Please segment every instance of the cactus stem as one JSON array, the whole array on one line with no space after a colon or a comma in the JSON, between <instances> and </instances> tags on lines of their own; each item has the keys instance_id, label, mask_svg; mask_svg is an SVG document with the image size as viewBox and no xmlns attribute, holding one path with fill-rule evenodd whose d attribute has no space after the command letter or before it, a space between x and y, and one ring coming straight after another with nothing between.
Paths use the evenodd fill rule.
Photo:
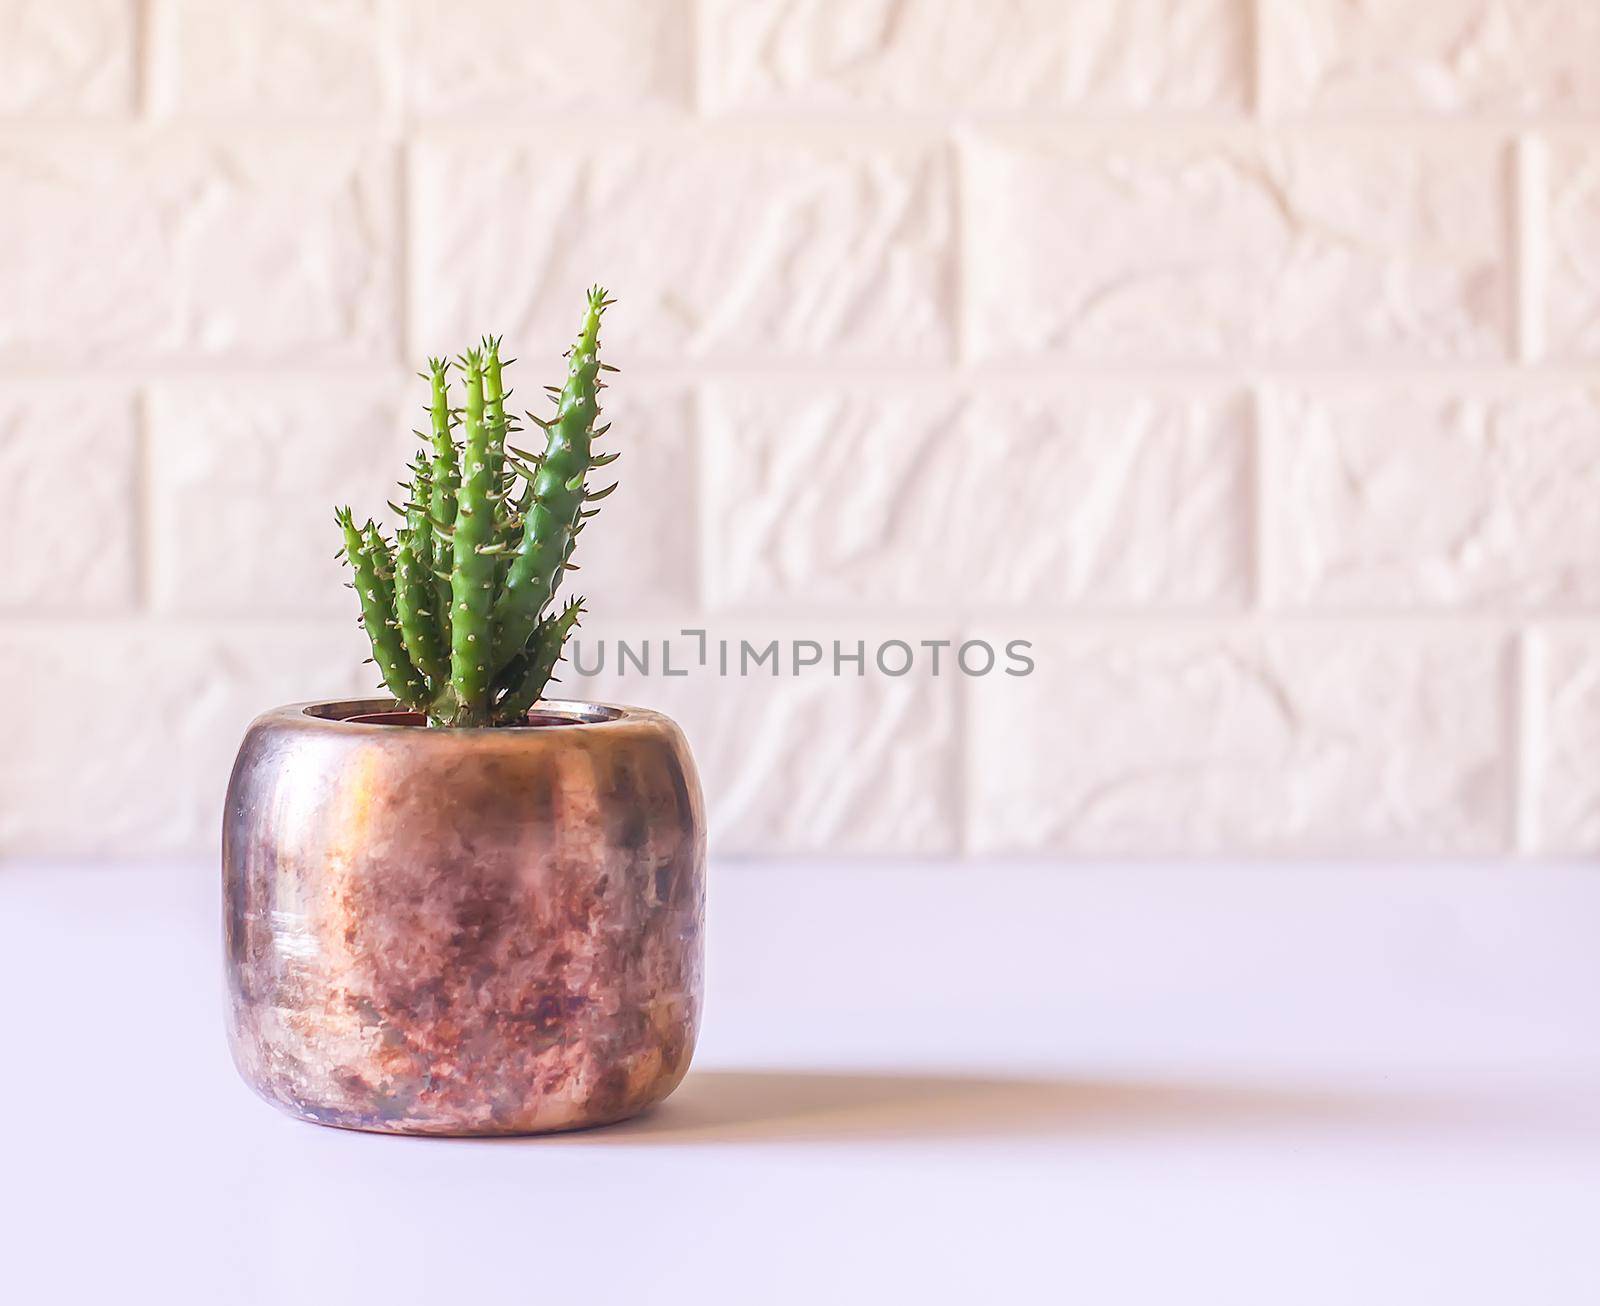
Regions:
<instances>
[{"instance_id":1,"label":"cactus stem","mask_svg":"<svg viewBox=\"0 0 1600 1306\"><path fill-rule=\"evenodd\" d=\"M369 521L363 530L357 530L347 508L342 514L340 523L345 535L345 546L355 568L357 592L362 605L362 616L359 622L367 632L376 661L383 673L385 685L398 701L413 707L420 707L426 699L426 689L421 676L410 663L398 634L398 623L391 614L396 610L394 592L386 579L387 545L375 526Z\"/></svg>"},{"instance_id":2,"label":"cactus stem","mask_svg":"<svg viewBox=\"0 0 1600 1306\"><path fill-rule=\"evenodd\" d=\"M546 446L529 481L530 499L523 511L522 532L495 605L494 666L500 671L521 655L538 628L540 614L557 588L583 501L583 486L590 459L590 441L594 420L602 294L592 292L583 323L571 352L572 361L564 387L545 387L557 398L555 420L537 422L546 431ZM530 451L513 450L526 459Z\"/></svg>"},{"instance_id":3,"label":"cactus stem","mask_svg":"<svg viewBox=\"0 0 1600 1306\"><path fill-rule=\"evenodd\" d=\"M511 724L523 719L553 678L552 674L566 639L582 614L582 598L573 598L559 614L552 614L537 626L525 650L508 666L502 676L508 686L495 708L494 719L497 724Z\"/></svg>"},{"instance_id":4,"label":"cactus stem","mask_svg":"<svg viewBox=\"0 0 1600 1306\"><path fill-rule=\"evenodd\" d=\"M462 460L469 473L463 478L459 492L451 580L453 611L450 680L459 708L460 725L484 725L489 721L490 687L484 674L477 670L479 660L473 646L490 638L492 629L492 591L495 563L479 551L490 542L494 527L492 504L488 497L495 474L489 465L497 439L492 413L486 413L485 359L476 351L468 351L464 360L466 374L465 445Z\"/></svg>"}]
</instances>

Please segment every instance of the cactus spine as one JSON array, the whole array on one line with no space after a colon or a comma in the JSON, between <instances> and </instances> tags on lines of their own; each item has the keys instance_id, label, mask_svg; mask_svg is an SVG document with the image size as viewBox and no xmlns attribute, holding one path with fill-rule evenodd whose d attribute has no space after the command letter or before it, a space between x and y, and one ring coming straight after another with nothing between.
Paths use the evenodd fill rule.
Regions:
<instances>
[{"instance_id":1,"label":"cactus spine","mask_svg":"<svg viewBox=\"0 0 1600 1306\"><path fill-rule=\"evenodd\" d=\"M587 474L618 455L592 456L602 371L598 326L610 301L599 287L591 291L565 379L549 420L527 415L545 434L544 448L531 452L508 445L520 426L507 412L500 339L487 337L457 360L464 392L460 409L452 407L449 361L430 359L428 451L417 454L409 479L393 548L373 521L358 528L348 506L336 512L375 663L395 700L439 726L513 725L523 721L546 687L583 609L581 599L551 607L585 519L595 512L584 506L612 492L588 487Z\"/></svg>"}]
</instances>

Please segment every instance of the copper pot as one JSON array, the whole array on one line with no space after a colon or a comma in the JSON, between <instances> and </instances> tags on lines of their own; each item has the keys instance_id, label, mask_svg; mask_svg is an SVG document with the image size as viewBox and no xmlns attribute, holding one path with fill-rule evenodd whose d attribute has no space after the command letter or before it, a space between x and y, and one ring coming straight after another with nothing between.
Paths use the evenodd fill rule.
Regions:
<instances>
[{"instance_id":1,"label":"copper pot","mask_svg":"<svg viewBox=\"0 0 1600 1306\"><path fill-rule=\"evenodd\" d=\"M537 1133L603 1124L630 1117L666 1097L686 1074L695 1041L703 991L704 809L688 745L671 720L640 708L543 701L524 728L431 729L385 700L296 704L264 714L249 727L230 781L222 840L231 1049L241 1075L259 1094L295 1116L325 1124L391 1133L469 1135Z\"/></svg>"}]
</instances>

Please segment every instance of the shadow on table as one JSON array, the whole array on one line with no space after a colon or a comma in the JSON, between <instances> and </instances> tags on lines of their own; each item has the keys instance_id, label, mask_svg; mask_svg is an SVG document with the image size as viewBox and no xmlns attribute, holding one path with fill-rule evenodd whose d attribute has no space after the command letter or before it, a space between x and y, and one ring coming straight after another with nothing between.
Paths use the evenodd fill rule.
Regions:
<instances>
[{"instance_id":1,"label":"shadow on table","mask_svg":"<svg viewBox=\"0 0 1600 1306\"><path fill-rule=\"evenodd\" d=\"M566 1136L574 1141L628 1144L699 1142L849 1141L1038 1139L1099 1134L1258 1132L1351 1124L1402 1126L1425 1111L1426 1103L1402 1096L1153 1081L986 1077L911 1073L855 1073L796 1070L729 1071L695 1070L665 1104L643 1117L609 1128Z\"/></svg>"}]
</instances>

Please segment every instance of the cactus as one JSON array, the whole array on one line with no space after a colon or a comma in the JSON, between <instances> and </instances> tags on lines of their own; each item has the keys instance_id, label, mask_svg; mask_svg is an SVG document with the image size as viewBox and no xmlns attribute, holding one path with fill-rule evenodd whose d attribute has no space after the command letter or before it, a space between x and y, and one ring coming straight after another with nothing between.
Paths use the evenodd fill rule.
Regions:
<instances>
[{"instance_id":1,"label":"cactus","mask_svg":"<svg viewBox=\"0 0 1600 1306\"><path fill-rule=\"evenodd\" d=\"M519 725L544 692L583 609L580 597L557 607L552 603L593 506L616 487L591 488L588 474L617 458L617 453L594 456L591 443L609 428L598 428L600 372L617 370L599 361L600 318L612 302L598 286L591 291L563 386L551 387L556 409L548 419L526 414L545 437L543 449L529 451L512 444L522 428L507 411L501 339L489 336L455 360L463 388L461 407L452 406L450 361L429 359L429 430L416 432L429 446L416 454L397 514L393 543L371 519L358 528L349 506L335 510L344 543L339 555L352 569L364 627L384 686L402 707L424 714L432 726L469 727Z\"/></svg>"}]
</instances>

